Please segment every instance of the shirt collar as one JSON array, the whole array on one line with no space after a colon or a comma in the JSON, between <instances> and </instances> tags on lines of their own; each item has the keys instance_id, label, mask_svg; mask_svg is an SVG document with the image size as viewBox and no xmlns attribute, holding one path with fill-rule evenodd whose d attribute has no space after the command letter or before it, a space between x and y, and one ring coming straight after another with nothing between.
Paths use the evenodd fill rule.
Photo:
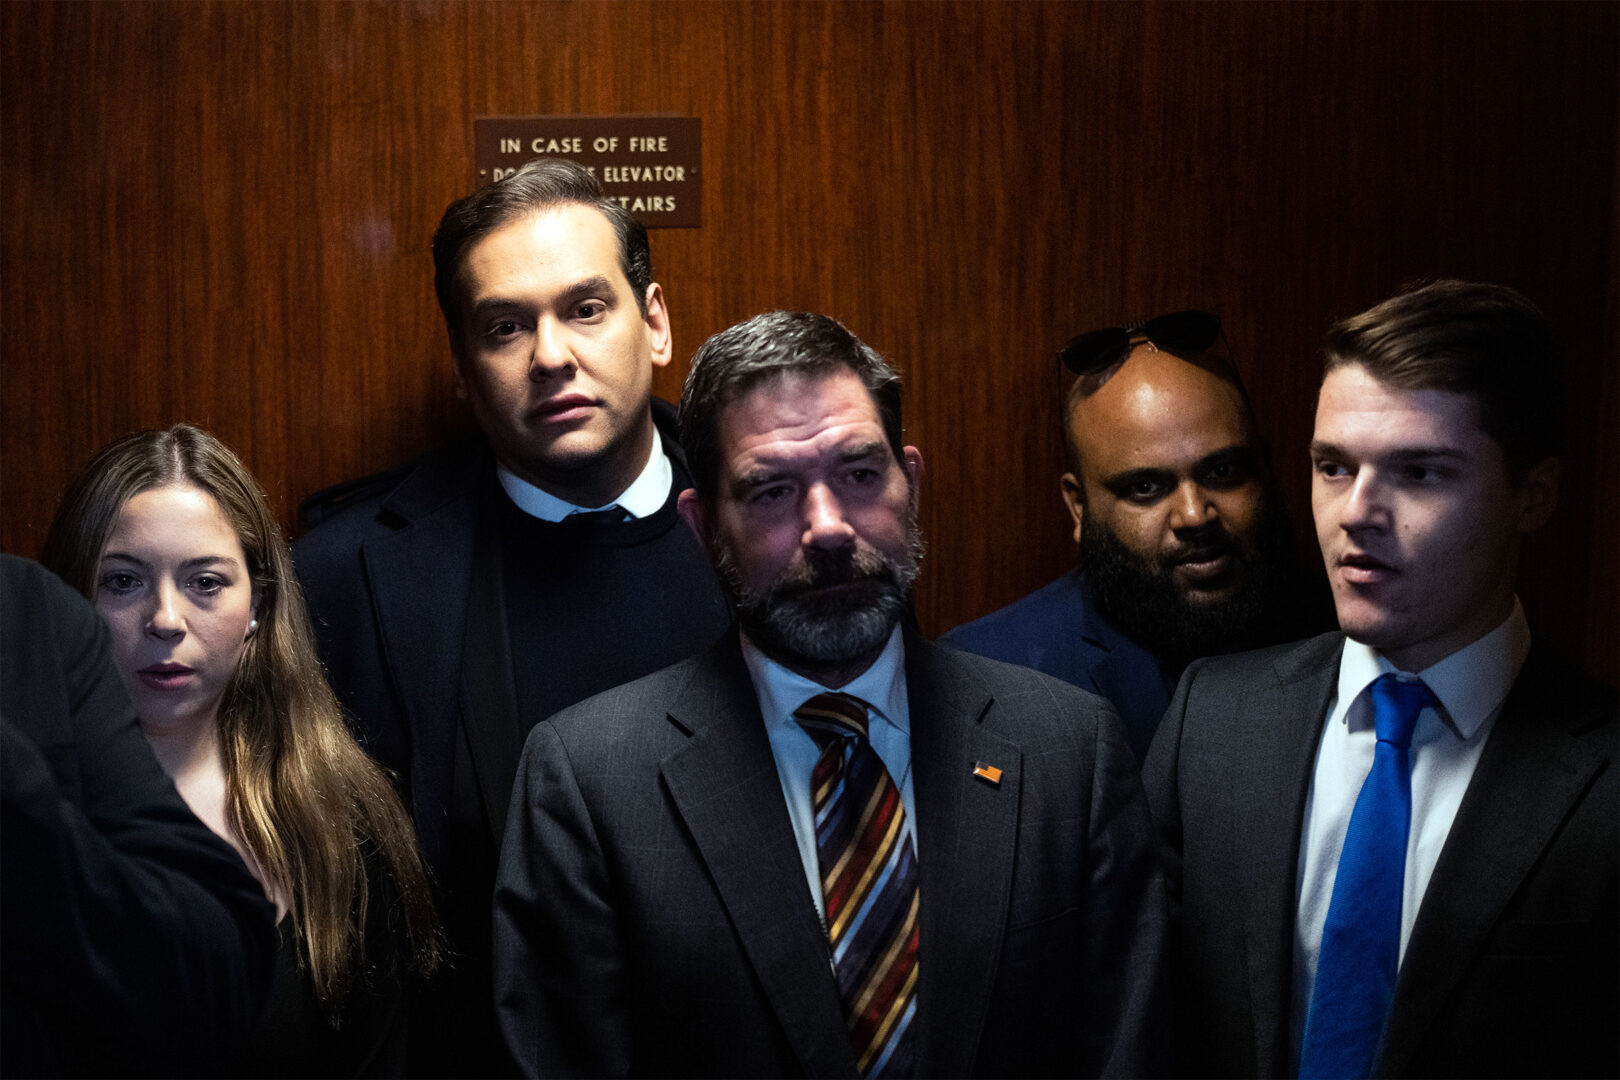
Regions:
<instances>
[{"instance_id":1,"label":"shirt collar","mask_svg":"<svg viewBox=\"0 0 1620 1080\"><path fill-rule=\"evenodd\" d=\"M867 670L849 683L835 691L786 668L766 655L743 633L739 632L742 654L753 682L767 729L784 724L796 724L792 712L817 694L836 692L851 695L867 702L877 717L909 735L909 714L904 675L904 645L901 630L896 625L879 656Z\"/></svg>"},{"instance_id":2,"label":"shirt collar","mask_svg":"<svg viewBox=\"0 0 1620 1080\"><path fill-rule=\"evenodd\" d=\"M669 459L662 446L662 438L655 432L647 462L635 480L614 499L600 507L581 507L563 500L522 479L502 465L497 464L497 475L502 487L517 507L534 518L558 523L572 513L604 509L616 505L635 518L647 517L661 509L667 500L673 483L673 470Z\"/></svg>"},{"instance_id":3,"label":"shirt collar","mask_svg":"<svg viewBox=\"0 0 1620 1080\"><path fill-rule=\"evenodd\" d=\"M1462 739L1470 740L1503 703L1529 653L1531 632L1517 596L1511 614L1491 632L1418 673L1411 673L1422 679L1440 701L1443 717ZM1382 674L1400 671L1388 660L1366 644L1345 639L1338 681L1338 701L1351 702Z\"/></svg>"}]
</instances>

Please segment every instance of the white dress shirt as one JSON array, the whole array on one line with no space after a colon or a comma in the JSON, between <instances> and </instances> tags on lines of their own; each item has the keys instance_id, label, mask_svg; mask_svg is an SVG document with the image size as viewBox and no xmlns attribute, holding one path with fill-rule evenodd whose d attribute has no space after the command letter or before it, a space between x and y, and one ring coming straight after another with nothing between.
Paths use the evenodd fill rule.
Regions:
<instances>
[{"instance_id":1,"label":"white dress shirt","mask_svg":"<svg viewBox=\"0 0 1620 1080\"><path fill-rule=\"evenodd\" d=\"M497 475L502 487L517 507L531 516L545 521L558 522L572 514L606 509L616 505L635 518L648 517L663 507L673 484L673 468L662 446L662 439L655 433L647 462L635 480L615 498L599 507L581 507L562 500L519 477L501 465L497 464Z\"/></svg>"},{"instance_id":2,"label":"white dress shirt","mask_svg":"<svg viewBox=\"0 0 1620 1080\"><path fill-rule=\"evenodd\" d=\"M819 916L826 922L809 778L822 750L793 717L793 712L817 694L836 692L858 697L868 703L869 741L898 786L905 813L904 834L916 842L904 646L901 631L897 626L876 661L861 675L835 692L787 669L764 654L744 634L740 635L743 656L754 684L808 884Z\"/></svg>"},{"instance_id":3,"label":"white dress shirt","mask_svg":"<svg viewBox=\"0 0 1620 1080\"><path fill-rule=\"evenodd\" d=\"M1403 959L1417 913L1440 853L1494 723L1528 653L1531 633L1517 598L1511 615L1492 632L1417 674L1439 699L1440 708L1425 707L1418 717L1410 746L1411 814L1403 890L1399 957ZM1367 645L1345 639L1336 691L1329 705L1306 804L1302 830L1294 954L1292 1029L1297 1054L1316 972L1320 946L1347 827L1359 792L1372 767L1376 737L1369 687L1379 676L1398 669Z\"/></svg>"}]
</instances>

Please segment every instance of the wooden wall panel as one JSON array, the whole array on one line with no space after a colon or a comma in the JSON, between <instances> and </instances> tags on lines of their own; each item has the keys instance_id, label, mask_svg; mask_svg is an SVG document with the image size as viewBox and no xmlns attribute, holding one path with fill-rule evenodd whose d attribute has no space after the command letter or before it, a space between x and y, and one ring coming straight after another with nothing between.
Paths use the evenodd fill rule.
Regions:
<instances>
[{"instance_id":1,"label":"wooden wall panel","mask_svg":"<svg viewBox=\"0 0 1620 1080\"><path fill-rule=\"evenodd\" d=\"M1061 467L1054 348L1074 331L1195 304L1222 312L1295 514L1301 556L1311 558L1305 462L1322 329L1418 276L1448 274L1506 281L1541 301L1571 343L1571 459L1564 508L1528 556L1521 595L1541 633L1613 683L1619 673L1616 241L1620 7L1594 4L1199 4L727 2L297 3L247 2L0 4L0 547L35 554L61 486L95 447L126 430L192 418L242 450L290 528L302 494L416 454L464 423L431 290L428 239L444 205L469 187L474 116L648 112L696 116L704 121L704 228L654 232L654 264L671 300L678 356L734 321L770 307L816 308L840 318L906 370L909 433L929 461L922 521L931 546L917 606L932 632L1007 602L1058 574L1074 556L1055 486ZM676 396L684 363L659 374L658 392Z\"/></svg>"}]
</instances>

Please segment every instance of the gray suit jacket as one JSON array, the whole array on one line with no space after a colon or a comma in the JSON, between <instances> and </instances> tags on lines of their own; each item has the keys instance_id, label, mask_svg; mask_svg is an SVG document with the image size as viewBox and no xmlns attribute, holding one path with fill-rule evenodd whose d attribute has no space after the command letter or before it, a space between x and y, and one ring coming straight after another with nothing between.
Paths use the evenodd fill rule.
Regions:
<instances>
[{"instance_id":1,"label":"gray suit jacket","mask_svg":"<svg viewBox=\"0 0 1620 1080\"><path fill-rule=\"evenodd\" d=\"M819 1076L856 1075L824 937L806 881L754 691L733 633L709 652L567 710L532 731L519 770L495 900L496 999L507 1042L527 1074ZM1043 675L935 646L909 635L906 642L921 896L917 1075L1142 1075L1165 1065L1162 892L1134 761L1107 703ZM1003 769L999 786L972 775L977 761Z\"/></svg>"},{"instance_id":2,"label":"gray suit jacket","mask_svg":"<svg viewBox=\"0 0 1620 1080\"><path fill-rule=\"evenodd\" d=\"M1616 1075L1620 850L1616 704L1613 695L1533 652L1503 707L1437 863L1409 940L1374 1076ZM1186 1075L1292 1075L1290 997L1299 850L1304 807L1327 703L1334 690L1343 636L1337 633L1279 648L1195 663L1186 672L1147 759L1143 776L1161 837L1174 927L1172 953L1180 1072Z\"/></svg>"}]
</instances>

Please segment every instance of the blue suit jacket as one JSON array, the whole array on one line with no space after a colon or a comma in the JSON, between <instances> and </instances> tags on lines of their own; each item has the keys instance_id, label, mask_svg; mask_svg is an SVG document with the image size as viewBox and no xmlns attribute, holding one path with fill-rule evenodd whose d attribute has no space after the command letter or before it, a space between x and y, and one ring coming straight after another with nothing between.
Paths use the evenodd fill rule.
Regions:
<instances>
[{"instance_id":1,"label":"blue suit jacket","mask_svg":"<svg viewBox=\"0 0 1620 1080\"><path fill-rule=\"evenodd\" d=\"M1085 574L1077 569L999 611L960 626L943 636L943 642L983 656L1032 668L1109 699L1119 713L1128 742L1140 762L1170 701L1170 688L1155 656L1111 624L1095 607Z\"/></svg>"}]
</instances>

